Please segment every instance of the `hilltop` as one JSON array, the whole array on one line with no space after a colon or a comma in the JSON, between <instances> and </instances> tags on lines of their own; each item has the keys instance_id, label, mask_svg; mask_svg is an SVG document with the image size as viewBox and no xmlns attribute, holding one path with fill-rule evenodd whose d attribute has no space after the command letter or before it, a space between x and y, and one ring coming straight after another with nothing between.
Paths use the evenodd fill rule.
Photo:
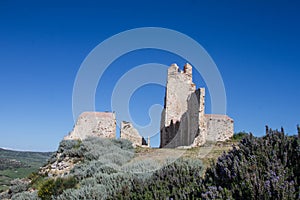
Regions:
<instances>
[{"instance_id":1,"label":"hilltop","mask_svg":"<svg viewBox=\"0 0 300 200\"><path fill-rule=\"evenodd\" d=\"M133 148L131 141L121 139L89 138L82 140L63 140L60 144L58 150L49 160L47 164L36 173L31 175L28 182L17 181L10 188L9 192L1 194L2 199L8 198L15 199L123 199L192 199L196 198L205 199L300 199L300 176L299 172L300 164L300 139L296 136L286 136L283 131L275 131L269 130L264 137L257 138L250 134L240 134L240 143L233 139L229 141L215 144L207 144L201 147L185 149L184 148L170 149Z\"/></svg>"}]
</instances>

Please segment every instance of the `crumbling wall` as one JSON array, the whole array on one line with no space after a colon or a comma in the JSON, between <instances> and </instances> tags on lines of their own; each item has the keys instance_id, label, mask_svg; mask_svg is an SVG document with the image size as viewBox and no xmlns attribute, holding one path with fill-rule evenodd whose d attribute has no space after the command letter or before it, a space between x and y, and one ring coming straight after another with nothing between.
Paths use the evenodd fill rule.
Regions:
<instances>
[{"instance_id":1,"label":"crumbling wall","mask_svg":"<svg viewBox=\"0 0 300 200\"><path fill-rule=\"evenodd\" d=\"M69 139L73 140L78 139L82 140L87 138L88 137L96 137L111 138L115 138L116 136L116 121L115 114L110 112L84 112L79 116L75 125L72 131L68 135L64 137L65 140Z\"/></svg>"},{"instance_id":2,"label":"crumbling wall","mask_svg":"<svg viewBox=\"0 0 300 200\"><path fill-rule=\"evenodd\" d=\"M206 114L205 116L207 125L207 133L206 140L212 142L221 141L225 141L229 139L233 136L234 130L234 125L233 127L234 120L229 117L225 115Z\"/></svg>"},{"instance_id":3,"label":"crumbling wall","mask_svg":"<svg viewBox=\"0 0 300 200\"><path fill-rule=\"evenodd\" d=\"M141 137L137 130L137 128L136 130L130 122L128 122L122 121L121 124L120 134L120 138L125 139L126 139L132 142L134 147L138 146L147 145L146 142L142 136Z\"/></svg>"},{"instance_id":4,"label":"crumbling wall","mask_svg":"<svg viewBox=\"0 0 300 200\"><path fill-rule=\"evenodd\" d=\"M161 115L161 123L160 127L161 133L161 142L160 147L174 148L180 146L201 146L207 141L224 141L233 136L233 120L227 116L223 115L205 115L205 88L200 88L196 90L196 86L192 81L192 65L186 64L183 71L180 71L178 65L174 64L169 67L168 72L165 100L164 108Z\"/></svg>"},{"instance_id":5,"label":"crumbling wall","mask_svg":"<svg viewBox=\"0 0 300 200\"><path fill-rule=\"evenodd\" d=\"M207 126L205 116L205 88L198 88L194 94L197 99L197 107L189 107L188 111L191 113L195 111L194 116L191 121L192 123L191 127L192 126L196 126L194 128L194 132L198 127L197 134L194 134L192 138L193 139L192 143L189 143L193 146L200 146L204 144L206 140L207 130ZM198 110L195 109L199 108L198 109ZM197 122L195 121L196 119L197 121ZM198 111L197 113L195 112ZM196 117L197 115L197 119Z\"/></svg>"},{"instance_id":6,"label":"crumbling wall","mask_svg":"<svg viewBox=\"0 0 300 200\"><path fill-rule=\"evenodd\" d=\"M194 82L193 84L191 78L192 77L191 70L187 70L192 67L188 64L186 64L185 68L187 73L183 72L185 71L180 71L178 66L176 64L172 64L168 70L168 74L166 94L166 103L165 108L166 112L165 119L165 126L171 125L170 124L172 119L174 123L175 123L180 120L182 116L187 110L187 100L188 96L196 90Z\"/></svg>"},{"instance_id":7,"label":"crumbling wall","mask_svg":"<svg viewBox=\"0 0 300 200\"><path fill-rule=\"evenodd\" d=\"M182 146L187 145L191 141L190 137L186 138L186 132L190 129L186 122L189 121L188 106L188 99L191 94L195 92L196 88L194 83L192 81L192 68L188 63L184 67L184 71L180 71L178 65L174 64L169 67L168 72L165 101L165 105L162 112L161 127L161 147L168 145L168 147Z\"/></svg>"}]
</instances>

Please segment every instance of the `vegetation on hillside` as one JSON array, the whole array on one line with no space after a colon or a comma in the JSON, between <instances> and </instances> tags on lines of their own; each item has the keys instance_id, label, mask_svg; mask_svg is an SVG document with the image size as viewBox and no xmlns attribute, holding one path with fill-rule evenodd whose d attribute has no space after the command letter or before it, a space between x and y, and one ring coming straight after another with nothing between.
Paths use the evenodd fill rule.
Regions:
<instances>
[{"instance_id":1,"label":"vegetation on hillside","mask_svg":"<svg viewBox=\"0 0 300 200\"><path fill-rule=\"evenodd\" d=\"M148 180L143 182L139 182L136 186L118 194L126 199L192 199L196 198L205 199L300 199L300 142L298 138L294 136L286 136L283 131L274 131L270 130L267 135L261 138L255 138L252 134L246 135L239 145L227 153L225 153L207 170L203 179L199 176L192 175L196 180L192 179L187 183L183 181L179 183L173 180L178 180L184 174L191 171L187 169L185 172L173 173L174 169L166 167L157 174L164 174L161 176L154 175ZM178 192L173 191L174 186ZM162 182L159 177L164 177ZM181 191L188 191L191 193L186 193Z\"/></svg>"},{"instance_id":2,"label":"vegetation on hillside","mask_svg":"<svg viewBox=\"0 0 300 200\"><path fill-rule=\"evenodd\" d=\"M40 167L44 165L53 153L54 152L35 152L17 151L9 150L0 148L0 192L6 190L11 183L12 180L18 178L24 178L26 177L33 172L37 171Z\"/></svg>"},{"instance_id":3,"label":"vegetation on hillside","mask_svg":"<svg viewBox=\"0 0 300 200\"><path fill-rule=\"evenodd\" d=\"M295 136L286 136L283 131L275 131L269 130L266 136L260 138L256 138L251 134L244 138L237 147L233 148L229 153L222 155L214 165L206 171L205 179L203 180L202 187L195 195L204 199L290 199L300 199L300 140Z\"/></svg>"},{"instance_id":4,"label":"vegetation on hillside","mask_svg":"<svg viewBox=\"0 0 300 200\"><path fill-rule=\"evenodd\" d=\"M234 133L233 137L230 139L233 141L240 141L245 137L249 134L248 133L244 131L236 133Z\"/></svg>"},{"instance_id":5,"label":"vegetation on hillside","mask_svg":"<svg viewBox=\"0 0 300 200\"><path fill-rule=\"evenodd\" d=\"M31 177L31 183L18 182L12 189L12 199L114 199L300 199L300 129L299 136L288 136L284 134L283 130L279 131L268 130L266 136L259 138L255 137L251 134L237 134L242 140L228 152L222 155L208 167L203 175L203 168L202 163L199 159L191 158L181 158L164 166L158 170L149 172L144 168L155 169L155 163L148 160L141 160L139 164L131 161L135 155L132 145L129 141L123 140L92 138L80 142L76 141L62 141L57 152L64 158L72 156L78 158L78 162L70 172L63 177L50 177L38 175ZM28 192L28 188L38 188L36 192ZM55 161L54 157L49 162L50 166Z\"/></svg>"}]
</instances>

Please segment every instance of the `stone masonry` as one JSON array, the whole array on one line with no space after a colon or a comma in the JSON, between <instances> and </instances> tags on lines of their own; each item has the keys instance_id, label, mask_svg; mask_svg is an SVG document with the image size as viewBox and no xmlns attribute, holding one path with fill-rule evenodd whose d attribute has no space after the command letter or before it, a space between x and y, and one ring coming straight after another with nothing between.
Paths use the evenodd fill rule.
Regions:
<instances>
[{"instance_id":1,"label":"stone masonry","mask_svg":"<svg viewBox=\"0 0 300 200\"><path fill-rule=\"evenodd\" d=\"M183 146L189 146L193 147L202 145L207 141L224 141L233 136L233 120L229 117L225 115L205 114L205 88L196 89L196 85L192 82L192 66L188 64L185 65L182 72L176 64L172 64L169 68L168 71L164 108L161 115L160 133L160 147L164 147L171 148ZM82 140L91 137L116 138L116 120L115 113L109 112L84 112L79 116L73 130L63 138L67 140L69 139L74 140L78 139ZM139 146L149 146L150 142L149 137L147 143L144 139L133 126L130 122L122 122L120 129L120 137L131 141L134 147Z\"/></svg>"},{"instance_id":2,"label":"stone masonry","mask_svg":"<svg viewBox=\"0 0 300 200\"><path fill-rule=\"evenodd\" d=\"M75 125L72 131L68 135L63 138L66 140L83 140L89 137L115 138L116 138L116 120L115 113L109 112L84 112L79 116ZM145 147L150 145L148 140L148 144L142 136L140 136L138 132L133 126L130 122L124 122L124 120L121 124L120 133L120 138L130 140L133 144L134 147L141 146Z\"/></svg>"},{"instance_id":3,"label":"stone masonry","mask_svg":"<svg viewBox=\"0 0 300 200\"><path fill-rule=\"evenodd\" d=\"M234 128L233 123L234 125L234 121L232 119L225 115L207 114L205 114L205 118L207 126L207 132L206 141L214 142L219 141L224 141L228 139L233 136Z\"/></svg>"},{"instance_id":4,"label":"stone masonry","mask_svg":"<svg viewBox=\"0 0 300 200\"><path fill-rule=\"evenodd\" d=\"M116 136L116 121L115 114L110 112L83 112L78 118L76 123L72 131L66 136L64 138L66 141L67 139L74 140L78 139L82 140L92 136L95 137L111 138L115 138Z\"/></svg>"},{"instance_id":5,"label":"stone masonry","mask_svg":"<svg viewBox=\"0 0 300 200\"><path fill-rule=\"evenodd\" d=\"M172 64L168 69L168 73L164 108L162 112L160 129L161 131L161 136L160 147L165 147L172 148L182 146L199 146L203 144L207 141L224 141L233 136L233 120L227 116L223 115L205 115L205 88L196 89L195 85L192 81L192 66L188 64L185 65L182 72L176 64Z\"/></svg>"},{"instance_id":6,"label":"stone masonry","mask_svg":"<svg viewBox=\"0 0 300 200\"><path fill-rule=\"evenodd\" d=\"M124 121L122 122L121 123L120 134L120 138L125 139L126 139L132 142L133 146L134 147L147 145L145 139L141 136L140 135L137 130L133 126L130 122L126 122Z\"/></svg>"}]
</instances>

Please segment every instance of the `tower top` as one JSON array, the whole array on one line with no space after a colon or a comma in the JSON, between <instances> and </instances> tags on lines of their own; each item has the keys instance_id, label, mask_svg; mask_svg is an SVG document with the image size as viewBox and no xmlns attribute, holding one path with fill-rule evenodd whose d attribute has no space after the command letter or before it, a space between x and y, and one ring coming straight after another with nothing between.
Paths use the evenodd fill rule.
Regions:
<instances>
[{"instance_id":1,"label":"tower top","mask_svg":"<svg viewBox=\"0 0 300 200\"><path fill-rule=\"evenodd\" d=\"M187 62L184 66L184 71L183 71L188 77L192 82L192 66L188 63Z\"/></svg>"}]
</instances>

